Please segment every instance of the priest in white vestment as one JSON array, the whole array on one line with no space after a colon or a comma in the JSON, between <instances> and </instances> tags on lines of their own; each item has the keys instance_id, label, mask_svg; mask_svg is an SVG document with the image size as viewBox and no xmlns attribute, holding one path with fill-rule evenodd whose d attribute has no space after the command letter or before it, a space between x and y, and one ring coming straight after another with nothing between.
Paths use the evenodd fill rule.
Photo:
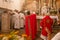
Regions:
<instances>
[{"instance_id":1,"label":"priest in white vestment","mask_svg":"<svg viewBox=\"0 0 60 40\"><path fill-rule=\"evenodd\" d=\"M25 16L23 12L20 12L19 14L19 18L20 22L18 23L20 23L20 27L21 29L24 28L25 22Z\"/></svg>"},{"instance_id":2,"label":"priest in white vestment","mask_svg":"<svg viewBox=\"0 0 60 40\"><path fill-rule=\"evenodd\" d=\"M20 29L20 24L19 23L20 19L19 21L19 16L18 12L14 12L13 19L14 25L14 29Z\"/></svg>"}]
</instances>

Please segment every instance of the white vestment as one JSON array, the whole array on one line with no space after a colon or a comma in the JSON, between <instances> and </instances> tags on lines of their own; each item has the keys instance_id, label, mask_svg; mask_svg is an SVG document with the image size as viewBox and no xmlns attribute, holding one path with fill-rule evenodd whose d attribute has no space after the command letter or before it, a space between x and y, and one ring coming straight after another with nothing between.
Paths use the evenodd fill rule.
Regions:
<instances>
[{"instance_id":1,"label":"white vestment","mask_svg":"<svg viewBox=\"0 0 60 40\"><path fill-rule=\"evenodd\" d=\"M20 22L18 23L20 23L20 27L24 27L25 23L25 15L23 13L19 13L19 18Z\"/></svg>"},{"instance_id":2,"label":"white vestment","mask_svg":"<svg viewBox=\"0 0 60 40\"><path fill-rule=\"evenodd\" d=\"M51 40L60 40L60 32L56 34Z\"/></svg>"},{"instance_id":3,"label":"white vestment","mask_svg":"<svg viewBox=\"0 0 60 40\"><path fill-rule=\"evenodd\" d=\"M13 16L14 26L14 28L19 29L20 29L19 20L20 22L19 18L19 14L17 13L16 12Z\"/></svg>"}]
</instances>

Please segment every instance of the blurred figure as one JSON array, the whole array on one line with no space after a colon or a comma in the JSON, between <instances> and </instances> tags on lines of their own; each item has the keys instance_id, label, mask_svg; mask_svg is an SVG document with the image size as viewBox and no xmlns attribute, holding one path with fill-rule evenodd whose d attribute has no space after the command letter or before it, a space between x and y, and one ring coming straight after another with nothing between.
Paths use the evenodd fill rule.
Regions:
<instances>
[{"instance_id":1,"label":"blurred figure","mask_svg":"<svg viewBox=\"0 0 60 40\"><path fill-rule=\"evenodd\" d=\"M16 13L11 12L11 19L10 17L11 22L10 23L11 29L14 29L14 14Z\"/></svg>"},{"instance_id":2,"label":"blurred figure","mask_svg":"<svg viewBox=\"0 0 60 40\"><path fill-rule=\"evenodd\" d=\"M21 12L19 13L19 17L20 23L19 21L20 25L20 29L23 29L25 24L25 16L23 12Z\"/></svg>"},{"instance_id":3,"label":"blurred figure","mask_svg":"<svg viewBox=\"0 0 60 40\"><path fill-rule=\"evenodd\" d=\"M60 32L59 32L50 40L60 40Z\"/></svg>"},{"instance_id":4,"label":"blurred figure","mask_svg":"<svg viewBox=\"0 0 60 40\"><path fill-rule=\"evenodd\" d=\"M46 3L44 3L44 7L43 5L41 9L41 14L44 15L47 13L48 13L48 8Z\"/></svg>"},{"instance_id":5,"label":"blurred figure","mask_svg":"<svg viewBox=\"0 0 60 40\"><path fill-rule=\"evenodd\" d=\"M36 36L37 28L36 19L36 15L34 11L34 13L30 13L30 11L27 11L27 15L25 17L25 31L28 37L30 36L32 39L30 40L35 40Z\"/></svg>"},{"instance_id":6,"label":"blurred figure","mask_svg":"<svg viewBox=\"0 0 60 40\"><path fill-rule=\"evenodd\" d=\"M42 28L41 34L41 38L44 40L50 40L51 39L51 35L52 31L53 19L48 15L50 14L46 14L46 16L41 20L40 24L40 28Z\"/></svg>"},{"instance_id":7,"label":"blurred figure","mask_svg":"<svg viewBox=\"0 0 60 40\"><path fill-rule=\"evenodd\" d=\"M20 29L20 27L19 20L20 22L19 17L18 10L14 10L13 13L14 13L13 18L14 25L14 29Z\"/></svg>"}]
</instances>

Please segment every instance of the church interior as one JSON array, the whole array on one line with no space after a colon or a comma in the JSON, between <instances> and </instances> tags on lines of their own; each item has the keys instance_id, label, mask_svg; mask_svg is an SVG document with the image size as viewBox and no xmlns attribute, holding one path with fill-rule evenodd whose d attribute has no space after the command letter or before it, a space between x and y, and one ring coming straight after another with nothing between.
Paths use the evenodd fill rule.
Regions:
<instances>
[{"instance_id":1,"label":"church interior","mask_svg":"<svg viewBox=\"0 0 60 40\"><path fill-rule=\"evenodd\" d=\"M60 0L0 0L0 40L58 40L59 39L60 40L60 39L57 35L58 38L57 39L55 35L59 33L60 31ZM40 37L40 35L43 35L43 38ZM53 22L49 23L51 20L53 20ZM47 21L48 23L44 22ZM42 24L42 29L41 27ZM51 31L52 29L52 33ZM46 32L46 36L45 34ZM47 18L44 18L45 17Z\"/></svg>"}]
</instances>

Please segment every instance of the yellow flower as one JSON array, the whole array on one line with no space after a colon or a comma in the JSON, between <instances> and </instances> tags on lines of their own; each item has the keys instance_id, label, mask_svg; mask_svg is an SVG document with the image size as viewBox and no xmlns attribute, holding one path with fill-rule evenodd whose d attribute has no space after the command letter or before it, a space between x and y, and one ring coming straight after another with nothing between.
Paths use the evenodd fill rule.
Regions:
<instances>
[{"instance_id":1,"label":"yellow flower","mask_svg":"<svg viewBox=\"0 0 60 40\"><path fill-rule=\"evenodd\" d=\"M9 35L8 34L8 38L11 38L13 36Z\"/></svg>"},{"instance_id":2,"label":"yellow flower","mask_svg":"<svg viewBox=\"0 0 60 40\"><path fill-rule=\"evenodd\" d=\"M11 33L10 31L10 34L14 34L15 30L14 29Z\"/></svg>"},{"instance_id":3,"label":"yellow flower","mask_svg":"<svg viewBox=\"0 0 60 40\"><path fill-rule=\"evenodd\" d=\"M27 35L26 34L22 34L22 37L27 37Z\"/></svg>"},{"instance_id":4,"label":"yellow flower","mask_svg":"<svg viewBox=\"0 0 60 40\"><path fill-rule=\"evenodd\" d=\"M14 31L14 34L18 34L19 32L20 31L16 31L15 33Z\"/></svg>"},{"instance_id":5,"label":"yellow flower","mask_svg":"<svg viewBox=\"0 0 60 40\"><path fill-rule=\"evenodd\" d=\"M4 36L3 34L0 34L0 38Z\"/></svg>"}]
</instances>

